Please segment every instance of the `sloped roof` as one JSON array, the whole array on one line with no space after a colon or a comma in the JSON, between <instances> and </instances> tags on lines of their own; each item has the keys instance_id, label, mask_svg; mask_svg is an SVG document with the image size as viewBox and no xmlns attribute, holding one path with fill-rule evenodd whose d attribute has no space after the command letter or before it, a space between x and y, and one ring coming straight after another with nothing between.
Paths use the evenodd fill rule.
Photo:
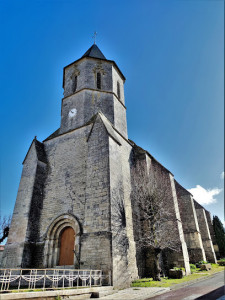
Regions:
<instances>
[{"instance_id":1,"label":"sloped roof","mask_svg":"<svg viewBox=\"0 0 225 300\"><path fill-rule=\"evenodd\" d=\"M35 138L37 137L35 137L32 142L30 146L23 162L23 165L25 161L31 148L34 142L34 144L37 157L38 160L47 164L47 159L44 147L44 144L40 142Z\"/></svg>"},{"instance_id":2,"label":"sloped roof","mask_svg":"<svg viewBox=\"0 0 225 300\"><path fill-rule=\"evenodd\" d=\"M70 66L76 63L85 58L93 58L101 60L104 60L113 64L114 64L114 66L120 74L122 78L124 81L124 83L126 79L125 77L115 62L116 61L106 59L106 58L96 44L93 44L85 53L84 55L75 61L71 63L63 68L63 89L64 87L65 73L65 69Z\"/></svg>"},{"instance_id":3,"label":"sloped roof","mask_svg":"<svg viewBox=\"0 0 225 300\"><path fill-rule=\"evenodd\" d=\"M165 167L157 160L156 161L155 157L151 155L148 151L137 145L132 140L128 139L128 140L132 146L137 155L141 155L141 156L145 154L146 154L157 163L165 170L171 174L172 176L173 174L173 173Z\"/></svg>"},{"instance_id":4,"label":"sloped roof","mask_svg":"<svg viewBox=\"0 0 225 300\"><path fill-rule=\"evenodd\" d=\"M102 59L106 59L106 58L96 44L93 44L85 53L82 57L82 58L85 57L89 57Z\"/></svg>"},{"instance_id":5,"label":"sloped roof","mask_svg":"<svg viewBox=\"0 0 225 300\"><path fill-rule=\"evenodd\" d=\"M120 142L115 131L115 129L114 127L101 111L99 111L94 117L93 121L93 125L88 137L87 140L87 142L92 132L93 127L98 116L99 116L109 136L116 142L120 145L122 144Z\"/></svg>"},{"instance_id":6,"label":"sloped roof","mask_svg":"<svg viewBox=\"0 0 225 300\"><path fill-rule=\"evenodd\" d=\"M184 195L189 194L190 196L194 196L192 194L179 183L178 183L176 179L174 179L175 183L175 184L180 190L181 195Z\"/></svg>"},{"instance_id":7,"label":"sloped roof","mask_svg":"<svg viewBox=\"0 0 225 300\"><path fill-rule=\"evenodd\" d=\"M37 156L38 160L43 162L46 163L47 163L47 159L46 154L44 147L44 144L35 139L34 142L35 140L35 146L37 154Z\"/></svg>"},{"instance_id":8,"label":"sloped roof","mask_svg":"<svg viewBox=\"0 0 225 300\"><path fill-rule=\"evenodd\" d=\"M118 134L122 136L114 127L113 125L105 116L100 110L99 112L94 115L90 120L83 125L77 128L69 130L69 131L62 133L60 133L60 128L58 129L42 142L45 142L59 136L72 132L81 128L88 125L93 124L92 128L89 134L88 139L91 134L93 127L97 117L99 116L108 134L120 145L121 145L117 135ZM129 142L126 138L125 140L128 142Z\"/></svg>"},{"instance_id":9,"label":"sloped roof","mask_svg":"<svg viewBox=\"0 0 225 300\"><path fill-rule=\"evenodd\" d=\"M43 142L47 141L53 138L58 136L59 134L60 136L60 128L58 128L58 129L45 139Z\"/></svg>"}]
</instances>

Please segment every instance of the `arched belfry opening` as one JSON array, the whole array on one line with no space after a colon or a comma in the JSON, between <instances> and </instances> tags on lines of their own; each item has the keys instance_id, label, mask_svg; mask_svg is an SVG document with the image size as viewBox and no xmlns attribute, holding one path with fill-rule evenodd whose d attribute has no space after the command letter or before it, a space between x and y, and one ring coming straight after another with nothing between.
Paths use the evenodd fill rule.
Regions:
<instances>
[{"instance_id":1,"label":"arched belfry opening","mask_svg":"<svg viewBox=\"0 0 225 300\"><path fill-rule=\"evenodd\" d=\"M46 238L45 247L45 263L44 263L46 267L51 268L58 266L73 266L77 269L79 267L80 245L80 226L75 217L71 215L65 214L56 218L51 224L48 229Z\"/></svg>"}]
</instances>

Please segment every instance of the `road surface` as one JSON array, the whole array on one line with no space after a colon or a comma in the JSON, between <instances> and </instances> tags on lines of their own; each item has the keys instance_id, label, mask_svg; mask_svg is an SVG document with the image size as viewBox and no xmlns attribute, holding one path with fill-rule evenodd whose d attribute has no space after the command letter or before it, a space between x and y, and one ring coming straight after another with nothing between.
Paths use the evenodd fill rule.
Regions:
<instances>
[{"instance_id":1,"label":"road surface","mask_svg":"<svg viewBox=\"0 0 225 300\"><path fill-rule=\"evenodd\" d=\"M149 300L190 300L194 299L203 300L225 300L224 276L224 272L220 272L215 274L209 278L201 281L196 282L186 287L181 288L176 290L176 286L174 286L172 291L165 293L161 295L149 298Z\"/></svg>"}]
</instances>

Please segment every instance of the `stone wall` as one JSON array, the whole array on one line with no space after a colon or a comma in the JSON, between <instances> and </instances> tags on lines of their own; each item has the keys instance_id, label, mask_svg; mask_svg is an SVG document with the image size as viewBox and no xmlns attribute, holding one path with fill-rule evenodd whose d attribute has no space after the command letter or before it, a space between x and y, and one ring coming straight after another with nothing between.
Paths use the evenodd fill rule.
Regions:
<instances>
[{"instance_id":1,"label":"stone wall","mask_svg":"<svg viewBox=\"0 0 225 300\"><path fill-rule=\"evenodd\" d=\"M153 239L158 241L159 247L163 249L171 248L175 251L168 251L168 255L167 259L170 265L185 267L187 274L190 273L189 260L180 217L175 188L172 175L152 157L139 147L138 148L134 143L131 162L132 186L132 192L131 196L132 200L133 218L135 223L134 228L134 235L137 248L137 261L139 273L139 276L151 276L154 268L152 253L153 240L150 239L148 247L145 243L150 235L151 229L146 236L146 230L148 230L148 222L146 222L146 208L152 203L157 204L157 211L155 215L160 214L161 216L161 226L160 228L161 236ZM159 218L156 217L156 222L160 222ZM156 196L157 201L153 202ZM157 247L156 243L153 247Z\"/></svg>"}]
</instances>

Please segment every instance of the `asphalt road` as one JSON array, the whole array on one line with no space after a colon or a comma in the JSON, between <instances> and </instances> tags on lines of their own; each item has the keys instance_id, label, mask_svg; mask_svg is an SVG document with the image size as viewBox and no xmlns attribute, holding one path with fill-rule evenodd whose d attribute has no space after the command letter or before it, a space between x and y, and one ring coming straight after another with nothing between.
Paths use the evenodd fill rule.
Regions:
<instances>
[{"instance_id":1,"label":"asphalt road","mask_svg":"<svg viewBox=\"0 0 225 300\"><path fill-rule=\"evenodd\" d=\"M190 300L194 299L203 300L214 300L218 299L221 300L225 300L224 273L225 272L221 272L214 275L207 279L200 281L194 283L188 286L179 289L175 289L171 291L155 297L149 298L149 300Z\"/></svg>"}]
</instances>

